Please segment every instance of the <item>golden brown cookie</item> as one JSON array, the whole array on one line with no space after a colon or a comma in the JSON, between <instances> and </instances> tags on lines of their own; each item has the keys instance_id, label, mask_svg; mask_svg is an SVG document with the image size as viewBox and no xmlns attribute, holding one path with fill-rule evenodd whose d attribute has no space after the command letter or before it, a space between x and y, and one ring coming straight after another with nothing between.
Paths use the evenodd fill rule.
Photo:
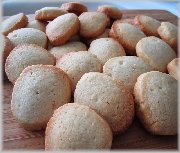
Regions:
<instances>
[{"instance_id":1,"label":"golden brown cookie","mask_svg":"<svg viewBox=\"0 0 180 153\"><path fill-rule=\"evenodd\" d=\"M179 63L180 58L179 60L179 58L176 58L172 60L167 66L168 73L177 80L178 80L179 66L180 61Z\"/></svg>"}]
</instances>

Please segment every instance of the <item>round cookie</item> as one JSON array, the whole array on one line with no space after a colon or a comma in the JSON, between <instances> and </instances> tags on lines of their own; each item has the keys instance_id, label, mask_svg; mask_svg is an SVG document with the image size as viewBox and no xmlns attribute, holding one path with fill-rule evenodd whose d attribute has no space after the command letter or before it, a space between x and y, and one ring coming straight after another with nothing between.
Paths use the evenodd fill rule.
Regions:
<instances>
[{"instance_id":1,"label":"round cookie","mask_svg":"<svg viewBox=\"0 0 180 153\"><path fill-rule=\"evenodd\" d=\"M75 2L69 2L67 3L63 3L60 8L66 10L67 12L76 14L78 16L84 12L87 12L88 10L86 6L81 3Z\"/></svg>"},{"instance_id":2,"label":"round cookie","mask_svg":"<svg viewBox=\"0 0 180 153\"><path fill-rule=\"evenodd\" d=\"M134 20L134 24L140 28L147 36L157 36L157 37L159 36L157 30L158 28L161 24L161 22L151 17L143 15L139 15L135 17Z\"/></svg>"},{"instance_id":3,"label":"round cookie","mask_svg":"<svg viewBox=\"0 0 180 153\"><path fill-rule=\"evenodd\" d=\"M97 11L105 14L109 17L115 20L120 19L122 18L122 14L121 10L116 7L109 5L102 5L98 7Z\"/></svg>"},{"instance_id":4,"label":"round cookie","mask_svg":"<svg viewBox=\"0 0 180 153\"><path fill-rule=\"evenodd\" d=\"M42 47L45 48L47 47L47 38L45 33L39 30L32 28L22 28L17 30L16 30L8 34L8 36L7 36L10 40L14 46L15 46L26 43L31 44L37 44L37 45Z\"/></svg>"},{"instance_id":5,"label":"round cookie","mask_svg":"<svg viewBox=\"0 0 180 153\"><path fill-rule=\"evenodd\" d=\"M48 123L47 126L45 134L45 150L47 151L51 151L56 150L56 151L64 149L68 150L85 149L110 149L112 144L112 132L107 122L93 110L88 107L83 105L79 105L75 103L70 103L64 105L60 107L54 112L53 116Z\"/></svg>"},{"instance_id":6,"label":"round cookie","mask_svg":"<svg viewBox=\"0 0 180 153\"><path fill-rule=\"evenodd\" d=\"M111 29L110 34L109 32L110 37L111 37L118 40L119 43L123 45L122 46L126 49L125 50L128 55L136 55L136 51L135 49L136 45L140 39L144 38L145 36L146 38L145 34L136 27L130 24L126 23L122 23L118 21L115 21L112 26Z\"/></svg>"},{"instance_id":7,"label":"round cookie","mask_svg":"<svg viewBox=\"0 0 180 153\"><path fill-rule=\"evenodd\" d=\"M67 13L67 14L62 15L58 17L51 22L46 26L46 33L49 39L51 44L55 46L61 45L66 43L70 38L78 32L79 28L79 22L78 18L75 14L71 13Z\"/></svg>"},{"instance_id":8,"label":"round cookie","mask_svg":"<svg viewBox=\"0 0 180 153\"><path fill-rule=\"evenodd\" d=\"M104 31L107 25L107 20L108 20L106 15L102 13L98 12L86 12L82 13L79 17L80 23L80 35L83 37L87 38L91 38L96 37L102 34Z\"/></svg>"},{"instance_id":9,"label":"round cookie","mask_svg":"<svg viewBox=\"0 0 180 153\"><path fill-rule=\"evenodd\" d=\"M123 132L129 127L133 120L134 114L134 103L132 94L126 88L122 83L115 81L110 77L101 73L95 72L91 72L84 74L78 82L75 90L74 97L74 102L79 104L86 105L98 112L98 113L104 117L109 124L114 134L119 134Z\"/></svg>"},{"instance_id":10,"label":"round cookie","mask_svg":"<svg viewBox=\"0 0 180 153\"><path fill-rule=\"evenodd\" d=\"M142 74L149 71L154 70L140 58L135 56L121 56L123 57L118 57L112 58L106 62L104 66L103 67L103 73L112 77L114 80L123 82L130 90L133 93L134 86L136 82L138 77Z\"/></svg>"},{"instance_id":11,"label":"round cookie","mask_svg":"<svg viewBox=\"0 0 180 153\"><path fill-rule=\"evenodd\" d=\"M177 133L177 112L178 94L177 90L178 86L178 84L176 80L168 74L159 72L157 71L152 71L143 74L139 76L135 85L134 92L135 99L136 113L142 123L147 130L151 133L155 135L176 135Z\"/></svg>"},{"instance_id":12,"label":"round cookie","mask_svg":"<svg viewBox=\"0 0 180 153\"><path fill-rule=\"evenodd\" d=\"M70 79L71 79L72 85L72 92L74 92L77 83L85 73L92 72L102 72L102 66L100 62L96 57L96 56L86 51L79 51L77 52L73 52L66 54L56 62L56 67L60 68L61 69L65 72L66 72Z\"/></svg>"},{"instance_id":13,"label":"round cookie","mask_svg":"<svg viewBox=\"0 0 180 153\"><path fill-rule=\"evenodd\" d=\"M179 66L178 66L180 62L179 63L180 59L178 58L173 59L169 64L168 62L167 69L169 74L177 80L178 80L178 70Z\"/></svg>"},{"instance_id":14,"label":"round cookie","mask_svg":"<svg viewBox=\"0 0 180 153\"><path fill-rule=\"evenodd\" d=\"M63 15L67 13L69 13L63 9L62 9L58 7L43 7L45 8L41 8L41 9L36 11L35 14L35 19L41 21L49 21L53 20L59 16Z\"/></svg>"},{"instance_id":15,"label":"round cookie","mask_svg":"<svg viewBox=\"0 0 180 153\"><path fill-rule=\"evenodd\" d=\"M46 127L47 123L53 114L54 110L66 103L70 102L71 98L71 90L70 81L67 75L61 70L53 66L41 65L33 65L35 66L30 66L24 69L20 76L17 80L14 86L12 95L11 106L12 113L13 115L21 126L28 130L39 130Z\"/></svg>"},{"instance_id":16,"label":"round cookie","mask_svg":"<svg viewBox=\"0 0 180 153\"><path fill-rule=\"evenodd\" d=\"M173 24L169 22L162 22L157 31L158 31L158 33L163 40L168 44L177 52L179 51L177 51L178 47L178 30L177 26L176 26Z\"/></svg>"},{"instance_id":17,"label":"round cookie","mask_svg":"<svg viewBox=\"0 0 180 153\"><path fill-rule=\"evenodd\" d=\"M28 66L40 64L47 65L55 65L55 60L54 56L50 54L47 50L37 45L33 44L22 44L24 45L19 45L12 50L7 59L5 65L5 71L9 80L10 81L14 84L17 79L20 75L24 68L28 67Z\"/></svg>"},{"instance_id":18,"label":"round cookie","mask_svg":"<svg viewBox=\"0 0 180 153\"><path fill-rule=\"evenodd\" d=\"M63 55L71 52L84 51L88 50L87 49L86 45L83 43L78 41L74 41L72 42L68 42L65 44L60 46L54 47L50 49L50 53L54 55L56 58L57 59L61 58Z\"/></svg>"},{"instance_id":19,"label":"round cookie","mask_svg":"<svg viewBox=\"0 0 180 153\"><path fill-rule=\"evenodd\" d=\"M26 27L26 26L28 23L28 19L24 13L21 13L14 15L8 18L2 22L1 27L1 33L7 36L9 33L15 30Z\"/></svg>"},{"instance_id":20,"label":"round cookie","mask_svg":"<svg viewBox=\"0 0 180 153\"><path fill-rule=\"evenodd\" d=\"M167 71L167 64L172 60L177 57L175 53L169 45L162 40L156 37L152 36L141 39L137 44L136 47L136 51L137 55L150 65L153 69L158 71L165 72Z\"/></svg>"},{"instance_id":21,"label":"round cookie","mask_svg":"<svg viewBox=\"0 0 180 153\"><path fill-rule=\"evenodd\" d=\"M37 29L45 33L46 29L46 27L45 23L41 22L37 20L35 20L30 22L29 22L27 26L25 27L28 28L32 28Z\"/></svg>"},{"instance_id":22,"label":"round cookie","mask_svg":"<svg viewBox=\"0 0 180 153\"><path fill-rule=\"evenodd\" d=\"M110 59L114 57L121 56L125 56L126 54L123 47L118 42L112 38L99 38L101 39L97 39L93 41L90 45L89 49L87 50L89 51L93 54L97 56L97 57L101 62L103 65Z\"/></svg>"}]
</instances>

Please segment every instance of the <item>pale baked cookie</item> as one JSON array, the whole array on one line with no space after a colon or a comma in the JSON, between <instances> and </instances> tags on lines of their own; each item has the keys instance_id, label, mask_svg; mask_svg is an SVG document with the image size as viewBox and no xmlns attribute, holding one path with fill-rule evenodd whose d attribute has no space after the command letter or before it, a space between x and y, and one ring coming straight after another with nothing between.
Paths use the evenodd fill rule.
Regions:
<instances>
[{"instance_id":1,"label":"pale baked cookie","mask_svg":"<svg viewBox=\"0 0 180 153\"><path fill-rule=\"evenodd\" d=\"M142 74L149 71L153 70L151 67L140 58L135 56L121 56L123 57L118 57L112 58L106 62L104 66L103 67L103 73L110 76L115 80L123 82L130 90L133 93L134 86L138 77Z\"/></svg>"},{"instance_id":2,"label":"pale baked cookie","mask_svg":"<svg viewBox=\"0 0 180 153\"><path fill-rule=\"evenodd\" d=\"M47 46L47 38L45 33L39 30L32 28L22 28L17 30L16 30L8 34L8 36L7 36L13 44L15 46L26 43L31 44L36 44L44 48L48 47Z\"/></svg>"},{"instance_id":3,"label":"pale baked cookie","mask_svg":"<svg viewBox=\"0 0 180 153\"><path fill-rule=\"evenodd\" d=\"M102 34L106 28L107 24L107 20L108 20L106 15L102 13L98 12L86 12L82 13L79 17L80 23L80 35L86 38L91 38L96 37Z\"/></svg>"},{"instance_id":4,"label":"pale baked cookie","mask_svg":"<svg viewBox=\"0 0 180 153\"><path fill-rule=\"evenodd\" d=\"M167 66L168 73L177 80L178 80L179 67L180 59L178 58L176 58L172 60Z\"/></svg>"},{"instance_id":5,"label":"pale baked cookie","mask_svg":"<svg viewBox=\"0 0 180 153\"><path fill-rule=\"evenodd\" d=\"M112 144L112 138L113 140L112 132L107 122L93 110L88 107L83 105L79 105L75 103L70 103L64 105L60 107L54 112L53 116L48 123L47 126L45 134L45 150L48 151L56 151L64 149L62 150L91 149L110 149Z\"/></svg>"},{"instance_id":6,"label":"pale baked cookie","mask_svg":"<svg viewBox=\"0 0 180 153\"><path fill-rule=\"evenodd\" d=\"M45 23L41 22L37 20L35 20L30 22L29 22L26 27L27 28L32 28L37 29L43 32L47 31L46 30L46 26Z\"/></svg>"},{"instance_id":7,"label":"pale baked cookie","mask_svg":"<svg viewBox=\"0 0 180 153\"><path fill-rule=\"evenodd\" d=\"M79 28L79 22L78 18L75 14L71 13L67 13L67 14L62 15L58 17L51 22L46 26L46 33L49 39L51 44L55 46L61 45L65 43L74 35L78 32Z\"/></svg>"},{"instance_id":8,"label":"pale baked cookie","mask_svg":"<svg viewBox=\"0 0 180 153\"><path fill-rule=\"evenodd\" d=\"M97 11L103 13L104 13L109 17L116 20L119 19L123 18L122 17L122 13L120 9L116 7L109 5L102 5L98 7Z\"/></svg>"},{"instance_id":9,"label":"pale baked cookie","mask_svg":"<svg viewBox=\"0 0 180 153\"><path fill-rule=\"evenodd\" d=\"M50 53L54 55L56 58L57 59L61 58L64 54L66 54L70 52L85 51L87 50L87 48L85 44L81 42L77 41L72 41L74 42L68 42L65 44L60 46L54 47L50 49Z\"/></svg>"},{"instance_id":10,"label":"pale baked cookie","mask_svg":"<svg viewBox=\"0 0 180 153\"><path fill-rule=\"evenodd\" d=\"M86 51L79 51L77 52L73 52L66 54L56 62L56 67L60 68L61 69L65 72L66 72L70 79L71 79L72 85L72 92L74 92L77 83L84 74L90 72L102 72L102 66L100 62L95 55L92 54Z\"/></svg>"},{"instance_id":11,"label":"pale baked cookie","mask_svg":"<svg viewBox=\"0 0 180 153\"><path fill-rule=\"evenodd\" d=\"M150 65L153 69L158 71L165 72L167 71L167 64L176 57L176 55L172 48L166 43L162 40L156 37L152 36L141 39L137 44L136 47L136 51L137 55Z\"/></svg>"},{"instance_id":12,"label":"pale baked cookie","mask_svg":"<svg viewBox=\"0 0 180 153\"><path fill-rule=\"evenodd\" d=\"M14 46L13 45L7 37L1 34L0 35L1 45L0 49L1 47L1 53L3 62L2 63L4 67L4 65L6 60L9 55L9 53L13 50Z\"/></svg>"},{"instance_id":13,"label":"pale baked cookie","mask_svg":"<svg viewBox=\"0 0 180 153\"><path fill-rule=\"evenodd\" d=\"M25 27L26 27L26 26L28 23L28 19L24 13L21 13L14 15L8 18L2 22L1 27L1 33L5 35L7 35L11 32L18 29Z\"/></svg>"},{"instance_id":14,"label":"pale baked cookie","mask_svg":"<svg viewBox=\"0 0 180 153\"><path fill-rule=\"evenodd\" d=\"M163 40L168 44L177 52L179 51L177 51L178 47L178 27L173 24L169 22L162 22L157 31L158 31L158 33Z\"/></svg>"},{"instance_id":15,"label":"pale baked cookie","mask_svg":"<svg viewBox=\"0 0 180 153\"><path fill-rule=\"evenodd\" d=\"M13 115L21 126L28 130L39 130L46 127L47 123L54 112L54 110L66 103L70 102L71 96L71 90L70 81L67 75L61 70L53 66L41 65L33 65L35 66L30 66L24 69L20 76L17 80L14 86L12 95L11 106L12 113Z\"/></svg>"},{"instance_id":16,"label":"pale baked cookie","mask_svg":"<svg viewBox=\"0 0 180 153\"><path fill-rule=\"evenodd\" d=\"M159 36L157 30L158 28L161 24L161 22L151 17L143 15L139 15L135 17L134 20L134 24L140 28L147 36Z\"/></svg>"},{"instance_id":17,"label":"pale baked cookie","mask_svg":"<svg viewBox=\"0 0 180 153\"><path fill-rule=\"evenodd\" d=\"M63 15L67 13L69 13L63 9L62 9L58 7L43 7L45 8L41 8L41 9L36 11L35 14L35 19L41 21L49 21L53 20L59 16Z\"/></svg>"},{"instance_id":18,"label":"pale baked cookie","mask_svg":"<svg viewBox=\"0 0 180 153\"><path fill-rule=\"evenodd\" d=\"M101 73L95 72L90 72L83 75L80 80L77 84L74 95L74 102L79 104L86 105L98 112L101 115L105 118L110 125L114 134L118 134L123 132L129 127L133 120L134 114L134 103L132 94L130 92L122 83L115 81L110 77Z\"/></svg>"},{"instance_id":19,"label":"pale baked cookie","mask_svg":"<svg viewBox=\"0 0 180 153\"><path fill-rule=\"evenodd\" d=\"M74 13L78 16L84 12L87 12L88 10L86 6L84 4L76 2L69 2L67 3L63 3L60 8L65 10L70 13Z\"/></svg>"},{"instance_id":20,"label":"pale baked cookie","mask_svg":"<svg viewBox=\"0 0 180 153\"><path fill-rule=\"evenodd\" d=\"M146 37L145 34L136 27L130 24L126 23L122 23L118 21L115 21L112 26L111 29L110 34L109 32L110 37L117 39L120 44L122 44L122 45L125 49L126 53L129 55L136 55L136 51L135 48L138 41L143 38Z\"/></svg>"},{"instance_id":21,"label":"pale baked cookie","mask_svg":"<svg viewBox=\"0 0 180 153\"><path fill-rule=\"evenodd\" d=\"M142 123L147 130L151 133L157 135L176 135L177 133L177 117L178 89L178 85L177 80L176 80L168 74L159 72L157 71L152 71L143 74L139 76L135 85L134 92L135 99L136 113Z\"/></svg>"},{"instance_id":22,"label":"pale baked cookie","mask_svg":"<svg viewBox=\"0 0 180 153\"><path fill-rule=\"evenodd\" d=\"M114 57L121 56L125 56L126 54L123 47L118 42L112 38L99 38L101 39L97 39L93 41L90 45L89 49L87 50L89 51L93 54L97 56L97 57L101 62L103 66L109 59L110 59Z\"/></svg>"},{"instance_id":23,"label":"pale baked cookie","mask_svg":"<svg viewBox=\"0 0 180 153\"><path fill-rule=\"evenodd\" d=\"M33 44L21 44L23 45L19 45L12 50L7 59L5 65L5 71L9 80L10 81L14 84L17 79L20 75L24 68L28 67L28 66L40 64L47 65L55 65L55 60L54 56L50 54L47 50L37 45Z\"/></svg>"}]
</instances>

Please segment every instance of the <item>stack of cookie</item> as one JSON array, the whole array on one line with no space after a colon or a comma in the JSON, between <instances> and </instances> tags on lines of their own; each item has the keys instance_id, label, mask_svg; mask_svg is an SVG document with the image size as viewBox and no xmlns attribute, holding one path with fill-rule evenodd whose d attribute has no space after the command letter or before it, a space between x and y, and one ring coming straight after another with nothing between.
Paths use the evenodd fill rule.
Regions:
<instances>
[{"instance_id":1,"label":"stack of cookie","mask_svg":"<svg viewBox=\"0 0 180 153\"><path fill-rule=\"evenodd\" d=\"M112 144L113 136L125 132L130 126L133 121L135 114L140 120L146 130L155 135L177 135L177 90L178 72L177 43L177 27L171 23L167 22L161 22L148 16L142 15L136 16L134 20L128 19L121 19L123 15L121 11L115 7L107 5L99 6L96 12L88 12L87 7L83 4L74 2L65 3L60 7L46 7L36 11L34 21L28 22L27 16L22 13L12 16L2 22L3 60L6 74L9 80L14 85L11 103L11 108L13 115L17 120L21 126L28 130L38 130L46 128L45 139L45 150L72 149L110 149Z\"/></svg>"}]
</instances>

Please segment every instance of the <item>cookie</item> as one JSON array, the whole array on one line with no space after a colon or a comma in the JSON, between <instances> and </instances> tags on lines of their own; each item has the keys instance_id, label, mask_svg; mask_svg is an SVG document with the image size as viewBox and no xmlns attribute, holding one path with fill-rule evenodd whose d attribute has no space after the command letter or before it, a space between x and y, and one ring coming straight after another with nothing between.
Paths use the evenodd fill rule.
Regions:
<instances>
[{"instance_id":1,"label":"cookie","mask_svg":"<svg viewBox=\"0 0 180 153\"><path fill-rule=\"evenodd\" d=\"M115 39L123 46L125 50L128 55L136 55L136 48L135 50L136 45L140 39L144 38L145 36L146 38L145 34L136 27L130 24L126 23L122 23L118 21L115 21L112 26L111 29L110 34L109 32L110 37L114 38Z\"/></svg>"},{"instance_id":2,"label":"cookie","mask_svg":"<svg viewBox=\"0 0 180 153\"><path fill-rule=\"evenodd\" d=\"M157 30L158 33L163 40L168 44L177 52L178 52L178 27L173 24L169 22L162 22L158 29Z\"/></svg>"},{"instance_id":3,"label":"cookie","mask_svg":"<svg viewBox=\"0 0 180 153\"><path fill-rule=\"evenodd\" d=\"M155 135L176 135L177 133L177 117L178 89L178 85L177 80L176 80L168 74L159 72L157 71L152 71L143 74L139 76L135 85L134 92L135 99L136 113L141 122L147 130L151 133Z\"/></svg>"},{"instance_id":4,"label":"cookie","mask_svg":"<svg viewBox=\"0 0 180 153\"><path fill-rule=\"evenodd\" d=\"M162 40L156 37L152 36L141 39L136 46L136 50L137 56L141 58L151 66L154 70L163 72L167 72L167 64L176 57L176 55L172 48L166 43Z\"/></svg>"},{"instance_id":5,"label":"cookie","mask_svg":"<svg viewBox=\"0 0 180 153\"><path fill-rule=\"evenodd\" d=\"M73 52L66 54L56 62L56 67L60 68L61 69L65 72L66 72L70 79L71 79L72 85L72 92L74 92L77 83L85 73L92 72L102 72L102 66L100 62L96 57L96 56L86 51L79 51L77 52Z\"/></svg>"},{"instance_id":6,"label":"cookie","mask_svg":"<svg viewBox=\"0 0 180 153\"><path fill-rule=\"evenodd\" d=\"M106 15L102 13L98 12L86 12L82 13L79 17L80 23L80 35L83 37L87 38L91 38L96 37L102 34L106 28L107 24L107 20L108 20Z\"/></svg>"},{"instance_id":7,"label":"cookie","mask_svg":"<svg viewBox=\"0 0 180 153\"><path fill-rule=\"evenodd\" d=\"M28 28L32 28L37 29L45 33L46 29L46 24L43 22L37 21L39 20L35 20L30 22L29 22L27 26L25 27Z\"/></svg>"},{"instance_id":8,"label":"cookie","mask_svg":"<svg viewBox=\"0 0 180 153\"><path fill-rule=\"evenodd\" d=\"M45 33L39 30L32 28L22 28L17 30L16 30L8 34L8 36L7 36L10 40L14 46L15 46L26 43L31 44L36 44L44 48L47 48L47 38Z\"/></svg>"},{"instance_id":9,"label":"cookie","mask_svg":"<svg viewBox=\"0 0 180 153\"><path fill-rule=\"evenodd\" d=\"M28 20L27 16L23 13L19 13L19 14L14 15L8 18L2 22L1 27L1 33L6 36L11 32L18 29L26 27L27 23L28 25Z\"/></svg>"},{"instance_id":10,"label":"cookie","mask_svg":"<svg viewBox=\"0 0 180 153\"><path fill-rule=\"evenodd\" d=\"M88 10L86 6L84 4L76 2L69 2L67 3L63 3L60 8L66 10L67 12L76 14L78 16L84 12L87 12Z\"/></svg>"},{"instance_id":11,"label":"cookie","mask_svg":"<svg viewBox=\"0 0 180 153\"><path fill-rule=\"evenodd\" d=\"M114 57L121 56L125 56L126 54L124 49L121 44L120 44L115 40L112 38L100 38L95 40L91 43L89 48L88 51L97 56L97 57L101 62L103 66L109 59L110 59Z\"/></svg>"},{"instance_id":12,"label":"cookie","mask_svg":"<svg viewBox=\"0 0 180 153\"><path fill-rule=\"evenodd\" d=\"M4 65L6 60L10 53L13 49L14 47L12 43L10 41L6 36L0 34L1 40L1 50L2 48L1 53L3 62L2 63L4 67Z\"/></svg>"},{"instance_id":13,"label":"cookie","mask_svg":"<svg viewBox=\"0 0 180 153\"><path fill-rule=\"evenodd\" d=\"M98 7L97 11L105 14L109 17L115 20L120 19L122 18L122 14L121 10L116 7L109 5L102 5Z\"/></svg>"},{"instance_id":14,"label":"cookie","mask_svg":"<svg viewBox=\"0 0 180 153\"><path fill-rule=\"evenodd\" d=\"M159 36L157 30L158 28L161 24L161 22L151 17L143 15L139 15L135 17L134 20L134 24L140 28L147 36L154 36L158 37Z\"/></svg>"},{"instance_id":15,"label":"cookie","mask_svg":"<svg viewBox=\"0 0 180 153\"><path fill-rule=\"evenodd\" d=\"M69 103L64 105L60 107L54 112L53 116L48 123L47 126L45 134L45 150L48 151L68 150L85 149L110 149L112 144L112 132L107 122L93 110L86 106L73 103Z\"/></svg>"},{"instance_id":16,"label":"cookie","mask_svg":"<svg viewBox=\"0 0 180 153\"><path fill-rule=\"evenodd\" d=\"M58 17L59 16L63 15L67 13L69 13L63 9L62 9L58 7L43 7L45 8L41 8L41 9L36 11L35 14L35 19L41 21L51 21Z\"/></svg>"},{"instance_id":17,"label":"cookie","mask_svg":"<svg viewBox=\"0 0 180 153\"><path fill-rule=\"evenodd\" d=\"M167 66L168 73L177 80L178 80L178 69L179 65L178 67L179 63L179 58L176 58L172 60Z\"/></svg>"},{"instance_id":18,"label":"cookie","mask_svg":"<svg viewBox=\"0 0 180 153\"><path fill-rule=\"evenodd\" d=\"M79 22L78 18L75 14L71 13L67 13L67 14L62 15L58 17L48 24L46 28L46 33L49 39L51 44L55 46L61 45L66 43L70 38L78 32L79 28Z\"/></svg>"},{"instance_id":19,"label":"cookie","mask_svg":"<svg viewBox=\"0 0 180 153\"><path fill-rule=\"evenodd\" d=\"M71 96L71 90L70 81L67 75L61 70L53 66L41 65L33 65L35 66L30 66L24 69L20 76L17 80L14 86L12 94L11 107L12 113L15 118L22 127L28 130L39 130L46 127L47 123L53 114L54 110L66 103L70 102Z\"/></svg>"},{"instance_id":20,"label":"cookie","mask_svg":"<svg viewBox=\"0 0 180 153\"><path fill-rule=\"evenodd\" d=\"M54 55L56 58L57 59L61 58L63 55L71 52L84 51L88 50L87 49L86 45L83 43L78 41L74 41L72 42L68 42L65 44L60 46L54 47L50 49L50 53Z\"/></svg>"},{"instance_id":21,"label":"cookie","mask_svg":"<svg viewBox=\"0 0 180 153\"><path fill-rule=\"evenodd\" d=\"M110 76L115 80L123 82L129 89L133 94L133 92L134 86L138 77L142 74L146 72L152 71L153 70L150 65L149 65L142 60L141 58L134 56L123 56L119 57L116 57L112 58L106 62L104 66L103 67L103 73Z\"/></svg>"},{"instance_id":22,"label":"cookie","mask_svg":"<svg viewBox=\"0 0 180 153\"><path fill-rule=\"evenodd\" d=\"M19 45L12 50L7 59L5 65L5 71L9 80L10 81L14 84L17 79L20 75L24 68L28 67L28 66L40 64L47 65L55 65L55 60L54 56L50 54L47 50L37 45L33 44L22 44L24 45Z\"/></svg>"},{"instance_id":23,"label":"cookie","mask_svg":"<svg viewBox=\"0 0 180 153\"><path fill-rule=\"evenodd\" d=\"M98 113L104 117L109 124L114 134L119 134L123 132L128 129L133 120L134 114L134 104L133 97L129 90L121 83L115 81L110 77L101 73L95 72L91 72L84 74L78 82L75 90L74 97L74 102L79 104L86 105L98 112Z\"/></svg>"}]
</instances>

